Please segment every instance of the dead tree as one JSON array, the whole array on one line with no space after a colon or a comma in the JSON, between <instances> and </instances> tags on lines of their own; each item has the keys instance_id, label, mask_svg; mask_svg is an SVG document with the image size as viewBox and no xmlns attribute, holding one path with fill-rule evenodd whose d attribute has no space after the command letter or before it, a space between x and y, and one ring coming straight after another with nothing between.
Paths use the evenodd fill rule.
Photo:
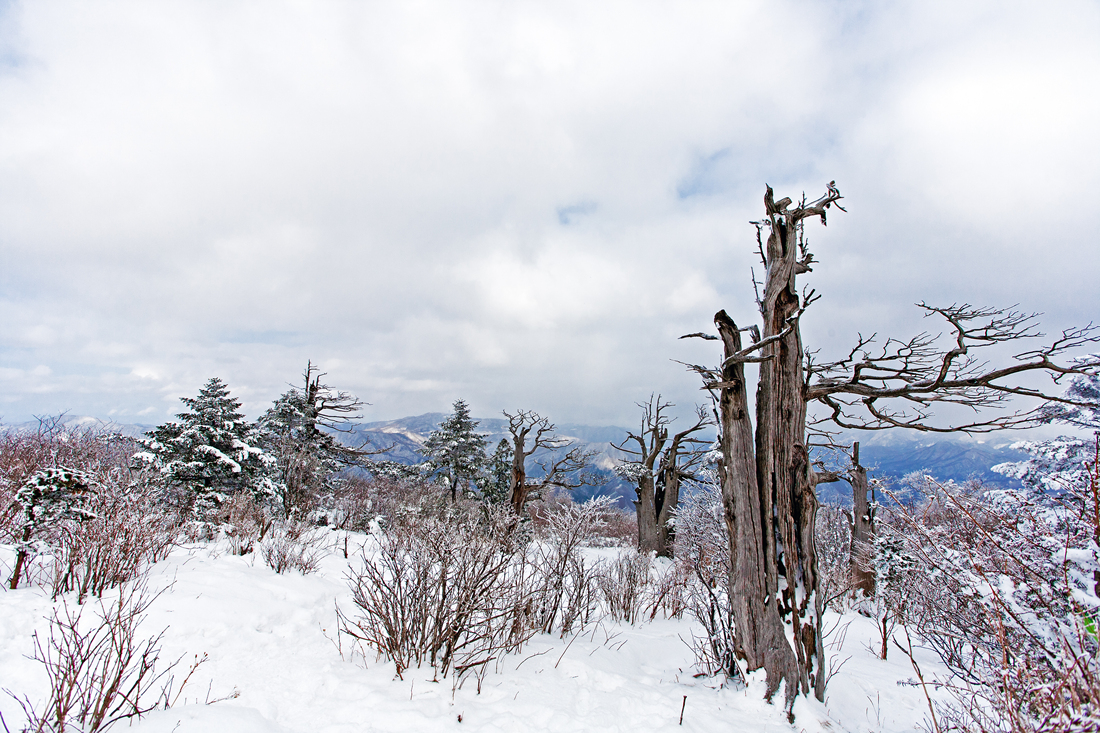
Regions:
<instances>
[{"instance_id":1,"label":"dead tree","mask_svg":"<svg viewBox=\"0 0 1100 733\"><path fill-rule=\"evenodd\" d=\"M595 453L573 443L571 439L556 434L554 425L534 411L518 410L515 414L503 412L509 423L508 429L512 444L512 466L508 492L510 503L516 513L522 515L527 502L542 497L546 489L554 487L566 490L573 490L582 486L600 484L599 477L589 471ZM535 471L528 471L528 459L532 462Z\"/></svg>"},{"instance_id":2,"label":"dead tree","mask_svg":"<svg viewBox=\"0 0 1100 733\"><path fill-rule=\"evenodd\" d=\"M713 423L705 408L697 407L697 420L693 425L669 438L668 426L672 420L665 411L674 406L657 395L645 403L638 403L643 412L640 432L631 434L618 445L612 445L629 456L617 470L620 475L635 484L639 550L643 552L655 552L658 556L672 557L674 536L670 520L679 502L679 490L683 481L692 479L705 454L701 447L711 442L691 437Z\"/></svg>"},{"instance_id":3,"label":"dead tree","mask_svg":"<svg viewBox=\"0 0 1100 733\"><path fill-rule=\"evenodd\" d=\"M852 588L868 598L873 598L875 591L875 571L871 564L875 534L873 497L869 497L870 487L866 468L860 464L859 453L859 442L854 442L851 457L851 468L842 476L852 487L853 504L852 513L849 519L851 532L851 574Z\"/></svg>"},{"instance_id":4,"label":"dead tree","mask_svg":"<svg viewBox=\"0 0 1100 733\"><path fill-rule=\"evenodd\" d=\"M360 416L359 411L366 404L351 394L333 389L321 381L326 375L309 361L303 373L303 385L301 389L293 387L277 399L258 421L264 448L275 457L279 477L278 490L286 516L312 508L320 492L333 489L335 481L345 470L361 463L367 458L387 452L389 448L373 449L365 439L357 446L346 445L337 438L338 434L352 434L354 420Z\"/></svg>"},{"instance_id":5,"label":"dead tree","mask_svg":"<svg viewBox=\"0 0 1100 733\"><path fill-rule=\"evenodd\" d=\"M874 429L901 427L933 431L983 431L1036 424L1043 416L1042 407L1006 412L959 424L938 424L930 406L939 402L975 408L1011 408L1007 401L1018 396L1072 403L1072 398L1060 397L1020 383L1017 378L1035 372L1058 376L1099 373L1100 358L1089 357L1061 365L1054 360L1070 350L1097 342L1092 325L1065 331L1045 347L1016 354L1009 366L995 369L974 356L975 349L1042 336L1034 328L1034 317L1011 310L975 308L966 304L939 308L921 304L927 315L943 316L953 331L947 344L926 332L904 342L891 339L875 350L873 338L862 338L845 358L819 366L803 348L798 319L816 297L812 291L798 295L796 276L809 272L814 261L803 235L805 220L819 217L824 225L828 209L841 199L838 189L830 182L826 194L813 202L776 199L768 186L764 198L766 218L757 224L758 247L766 272L758 303L762 324L741 330L723 310L714 319L724 350L722 363L717 369L691 365L719 404L721 461L720 474L730 544L736 649L750 670L765 668L769 699L785 682L788 711L798 693L824 698L825 678L814 527L817 483L838 478L836 474L816 471L809 457L807 434L808 404L819 401L828 411L822 418L845 428ZM759 363L755 430L749 413L744 364ZM753 342L744 346L741 332L748 331Z\"/></svg>"}]
</instances>

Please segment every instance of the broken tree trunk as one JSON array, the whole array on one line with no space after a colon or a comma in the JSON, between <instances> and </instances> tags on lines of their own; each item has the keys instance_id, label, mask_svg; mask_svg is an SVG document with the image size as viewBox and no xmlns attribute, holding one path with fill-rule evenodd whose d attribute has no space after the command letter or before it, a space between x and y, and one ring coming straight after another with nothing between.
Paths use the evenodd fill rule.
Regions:
<instances>
[{"instance_id":1,"label":"broken tree trunk","mask_svg":"<svg viewBox=\"0 0 1100 733\"><path fill-rule=\"evenodd\" d=\"M801 235L805 218L825 218L826 209L841 197L832 183L825 196L813 202L803 201L793 209L789 197L776 202L771 187L766 188L765 203L768 220L758 223L758 232L769 229L767 241L760 240L760 253L766 267L763 295L758 299L763 328L752 327L754 343L743 348L738 328L723 310L714 317L725 352L720 372L695 366L712 393L717 390L721 423L722 483L733 570L732 585L736 648L751 670L765 668L769 700L784 682L787 711L799 693L824 699L822 615L814 531L817 508L815 486L820 477L811 466L806 437L807 399L799 318L814 295L798 296L795 276L808 271L813 260ZM748 411L743 364L749 362L759 363L755 435Z\"/></svg>"},{"instance_id":2,"label":"broken tree trunk","mask_svg":"<svg viewBox=\"0 0 1100 733\"><path fill-rule=\"evenodd\" d=\"M853 511L851 525L851 575L853 587L862 592L865 597L873 599L875 591L875 573L871 560L874 538L874 518L868 495L869 485L866 469L859 464L859 442L853 445L852 465L847 477L853 491Z\"/></svg>"},{"instance_id":3,"label":"broken tree trunk","mask_svg":"<svg viewBox=\"0 0 1100 733\"><path fill-rule=\"evenodd\" d=\"M736 359L742 349L739 330L723 309L714 318L724 346L724 366L721 375L719 405L721 462L719 466L725 518L728 530L731 562L731 599L735 624L735 647L751 671L765 667L767 676L767 697L772 697L785 680L790 700L799 680L797 660L787 641L778 605L778 578L775 566L776 554L772 495L758 484L752 423L748 408L743 361Z\"/></svg>"},{"instance_id":4,"label":"broken tree trunk","mask_svg":"<svg viewBox=\"0 0 1100 733\"><path fill-rule=\"evenodd\" d=\"M1100 340L1096 325L1065 329L1047 345L1022 351L1008 367L988 367L973 354L977 349L1041 336L1031 315L1007 309L973 307L968 304L921 308L948 321L952 332L942 338L925 332L906 341L890 339L880 348L870 349L875 337L861 338L847 356L821 365L803 350L798 319L815 298L812 291L799 296L795 277L810 270L814 260L803 238L804 221L816 217L825 224L827 210L842 198L832 182L825 195L814 201L775 200L770 186L764 196L766 219L757 223L759 251L767 272L758 299L761 327L752 327L753 343L743 347L738 328L723 310L714 317L725 352L720 369L692 366L719 404L722 491L731 552L735 649L751 670L765 668L769 699L785 681L788 712L798 693L824 698L822 614L814 530L817 507L815 484L838 479L832 472L817 472L812 468L806 436L808 402L819 402L829 414L818 417L843 428L875 430L896 427L938 432L977 432L1038 425L1050 415L1042 401L1078 406L1089 403L1019 383L1021 376L1037 371L1056 378L1072 374L1100 376L1100 355L1089 354L1058 364L1075 350L1095 349ZM928 407L937 401L1000 413L959 425L938 422ZM867 543L873 535L872 515L866 503L866 475L857 462L854 478L859 526L852 531ZM759 363L755 433L748 412L744 363ZM1013 409L1009 397L1023 397L1041 401L1032 409ZM715 339L705 333L689 336Z\"/></svg>"},{"instance_id":5,"label":"broken tree trunk","mask_svg":"<svg viewBox=\"0 0 1100 733\"><path fill-rule=\"evenodd\" d=\"M620 475L635 484L639 552L655 552L657 556L672 557L675 535L671 520L678 506L680 486L685 479L693 479L706 454L704 447L711 442L692 436L714 423L706 408L696 407L696 423L670 437L668 427L673 420L667 413L668 409L675 406L657 396L644 403L638 403L643 410L641 429L638 433L628 433L627 438L614 447L627 455L619 469Z\"/></svg>"}]
</instances>

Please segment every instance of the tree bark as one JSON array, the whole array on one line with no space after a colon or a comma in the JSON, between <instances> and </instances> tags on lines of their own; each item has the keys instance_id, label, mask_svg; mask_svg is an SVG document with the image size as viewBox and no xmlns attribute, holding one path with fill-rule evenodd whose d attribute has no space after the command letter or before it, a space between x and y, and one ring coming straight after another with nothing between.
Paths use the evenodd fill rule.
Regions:
<instances>
[{"instance_id":1,"label":"tree bark","mask_svg":"<svg viewBox=\"0 0 1100 733\"><path fill-rule=\"evenodd\" d=\"M859 442L853 445L853 466L848 475L853 494L853 503L851 549L851 575L853 587L861 591L865 597L873 598L875 591L875 572L871 565L871 556L874 538L873 516L868 496L869 486L866 469L859 464Z\"/></svg>"},{"instance_id":2,"label":"tree bark","mask_svg":"<svg viewBox=\"0 0 1100 733\"><path fill-rule=\"evenodd\" d=\"M679 456L672 452L671 459L672 465L663 465L659 475L660 484L656 489L654 500L656 535L654 551L658 557L673 557L674 551L675 534L671 520L674 512L678 505L680 484L682 477L675 464Z\"/></svg>"},{"instance_id":3,"label":"tree bark","mask_svg":"<svg viewBox=\"0 0 1100 733\"><path fill-rule=\"evenodd\" d=\"M759 300L762 329L754 332L754 343L744 349L736 325L723 310L714 317L725 350L721 372L695 368L711 380L704 386L719 390L723 496L730 540L736 647L751 669L765 668L769 700L785 681L785 702L789 713L798 693L824 698L823 646L814 525L818 506L814 489L818 478L811 464L806 441L807 389L803 369L803 351L798 320L812 295L803 303L796 288L796 274L809 271L813 261L800 236L805 217L825 217L825 210L841 197L832 183L825 196L811 203L802 202L792 210L789 197L777 202L769 186L764 197L770 236L758 244L767 269L763 293ZM755 435L749 419L743 365L747 362L759 362Z\"/></svg>"},{"instance_id":4,"label":"tree bark","mask_svg":"<svg viewBox=\"0 0 1100 733\"><path fill-rule=\"evenodd\" d=\"M634 503L636 508L638 527L638 547L640 552L649 552L658 550L660 532L658 528L657 516L654 511L656 488L652 474L640 476L636 490L637 498Z\"/></svg>"},{"instance_id":5,"label":"tree bark","mask_svg":"<svg viewBox=\"0 0 1100 733\"><path fill-rule=\"evenodd\" d=\"M529 487L527 483L525 465L528 454L525 450L525 442L528 429L524 427L518 430L513 430L511 436L513 440L513 454L510 487L510 504L517 515L522 515L526 504Z\"/></svg>"},{"instance_id":6,"label":"tree bark","mask_svg":"<svg viewBox=\"0 0 1100 733\"><path fill-rule=\"evenodd\" d=\"M798 682L802 694L809 694L811 684L820 700L825 695L821 667L820 610L815 597L818 585L815 544L813 531L817 505L805 437L806 417L803 371L803 350L797 321L801 305L796 286L799 220L773 204L770 187L764 200L773 224L767 243L767 275L760 309L763 323L761 340L767 344L762 349L757 395L757 477L762 490L764 515L776 517L776 541L767 545L769 578L782 575L781 610L792 630L799 673Z\"/></svg>"},{"instance_id":7,"label":"tree bark","mask_svg":"<svg viewBox=\"0 0 1100 733\"><path fill-rule=\"evenodd\" d=\"M787 685L787 699L792 702L798 679L797 660L786 639L778 605L778 580L775 565L775 545L770 493L761 490L754 450L753 428L748 409L743 362L735 360L741 349L740 334L735 324L723 310L714 317L723 342L725 355L719 399L721 463L719 467L726 525L728 529L731 563L731 599L735 623L735 647L747 664L749 671L765 668L767 677L767 698L771 698L785 680Z\"/></svg>"}]
</instances>

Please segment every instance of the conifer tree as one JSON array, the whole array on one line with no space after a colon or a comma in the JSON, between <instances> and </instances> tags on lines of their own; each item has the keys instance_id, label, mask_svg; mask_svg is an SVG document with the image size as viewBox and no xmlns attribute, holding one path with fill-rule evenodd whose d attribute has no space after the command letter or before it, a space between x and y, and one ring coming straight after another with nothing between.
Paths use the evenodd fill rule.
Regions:
<instances>
[{"instance_id":1,"label":"conifer tree","mask_svg":"<svg viewBox=\"0 0 1100 733\"><path fill-rule=\"evenodd\" d=\"M332 432L351 432L348 423L359 416L357 411L364 404L352 395L334 390L320 381L325 375L310 363L306 365L303 389L292 388L280 397L258 422L262 446L276 461L278 479L277 490L285 515L310 508L323 492L334 489L342 473L365 456L382 452L365 450L365 444L355 448L342 444Z\"/></svg>"},{"instance_id":2,"label":"conifer tree","mask_svg":"<svg viewBox=\"0 0 1100 733\"><path fill-rule=\"evenodd\" d=\"M480 491L483 500L493 504L503 505L509 502L511 491L511 487L513 456L513 449L508 440L502 439L498 444L494 452L488 459L487 465L480 482Z\"/></svg>"},{"instance_id":3,"label":"conifer tree","mask_svg":"<svg viewBox=\"0 0 1100 733\"><path fill-rule=\"evenodd\" d=\"M422 452L427 458L432 471L451 492L452 501L456 501L460 486L470 487L482 473L486 462L486 439L474 431L479 423L470 417L467 403L460 399L453 403L454 412L442 422L439 428L431 433L425 442Z\"/></svg>"},{"instance_id":4,"label":"conifer tree","mask_svg":"<svg viewBox=\"0 0 1100 733\"><path fill-rule=\"evenodd\" d=\"M189 410L177 415L178 420L166 423L149 432L142 442L144 450L135 457L155 467L174 485L187 491L193 500L192 510L197 516L206 517L218 509L233 493L248 492L258 499L275 495L275 485L271 478L274 459L260 448L258 430L239 410L241 403L230 396L228 387L217 377L210 379L195 398L180 398Z\"/></svg>"}]
</instances>

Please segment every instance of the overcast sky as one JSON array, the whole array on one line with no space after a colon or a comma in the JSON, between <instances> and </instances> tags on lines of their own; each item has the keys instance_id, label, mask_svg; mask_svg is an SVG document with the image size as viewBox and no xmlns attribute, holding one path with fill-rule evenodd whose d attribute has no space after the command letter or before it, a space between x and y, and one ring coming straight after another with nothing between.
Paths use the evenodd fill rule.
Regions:
<instances>
[{"instance_id":1,"label":"overcast sky","mask_svg":"<svg viewBox=\"0 0 1100 733\"><path fill-rule=\"evenodd\" d=\"M818 266L801 280L824 296L803 319L806 345L836 354L861 331L906 336L927 328L913 302L1013 305L1041 313L1048 332L1100 316L1100 4L1089 2L545 2L151 2L0 2L0 416L9 423L63 410L127 422L162 423L212 375L224 379L254 418L313 360L328 372L327 382L369 401L368 421L443 410L461 396L480 417L519 407L538 410L558 422L634 425L638 401L657 391L686 408L702 397L697 380L672 360L714 362L714 345L675 337L707 329L719 307L743 324L753 320L754 229L766 182L781 195L817 197L834 178L849 209L807 229Z\"/></svg>"}]
</instances>

